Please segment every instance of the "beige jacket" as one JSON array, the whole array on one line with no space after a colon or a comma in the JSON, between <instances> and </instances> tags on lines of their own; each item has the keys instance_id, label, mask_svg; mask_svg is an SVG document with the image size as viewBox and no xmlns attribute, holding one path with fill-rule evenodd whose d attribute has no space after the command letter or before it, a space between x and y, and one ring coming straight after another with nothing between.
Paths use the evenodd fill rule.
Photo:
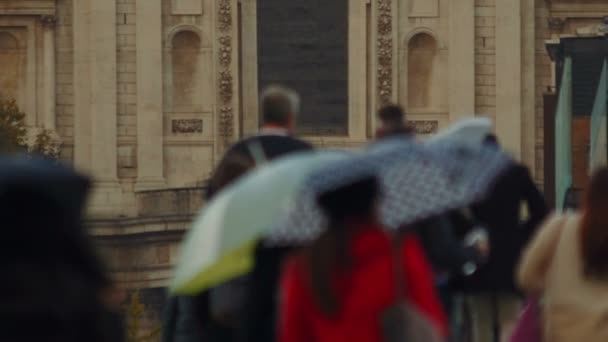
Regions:
<instances>
[{"instance_id":1,"label":"beige jacket","mask_svg":"<svg viewBox=\"0 0 608 342\"><path fill-rule=\"evenodd\" d=\"M521 287L529 292L543 294L544 341L557 342L566 342L608 341L608 282L591 280L583 277L579 235L580 215L576 214L558 215L551 217L541 229L524 253L518 273L518 280Z\"/></svg>"}]
</instances>

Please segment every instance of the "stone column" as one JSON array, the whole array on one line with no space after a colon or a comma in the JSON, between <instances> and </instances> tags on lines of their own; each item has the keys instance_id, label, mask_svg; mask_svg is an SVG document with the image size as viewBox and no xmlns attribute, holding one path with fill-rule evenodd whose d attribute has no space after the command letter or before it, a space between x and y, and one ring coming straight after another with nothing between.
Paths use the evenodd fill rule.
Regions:
<instances>
[{"instance_id":1,"label":"stone column","mask_svg":"<svg viewBox=\"0 0 608 342\"><path fill-rule=\"evenodd\" d=\"M161 0L136 0L136 37L137 55L136 59L137 75L137 175L136 190L142 190L160 188L165 185L164 175L163 146L163 76L159 69L162 65L162 9Z\"/></svg>"},{"instance_id":2,"label":"stone column","mask_svg":"<svg viewBox=\"0 0 608 342\"><path fill-rule=\"evenodd\" d=\"M367 67L367 45L366 38L367 34L366 15L366 0L349 0L348 27L348 56L349 60L348 67L348 129L349 137L360 141L365 140L367 135L366 129L367 119L366 110L367 112Z\"/></svg>"},{"instance_id":3,"label":"stone column","mask_svg":"<svg viewBox=\"0 0 608 342\"><path fill-rule=\"evenodd\" d=\"M449 33L450 37L449 54L449 117L450 121L454 121L466 116L473 115L475 110L475 20L474 16L475 8L474 0L461 0L457 1L450 1L449 22Z\"/></svg>"},{"instance_id":4,"label":"stone column","mask_svg":"<svg viewBox=\"0 0 608 342\"><path fill-rule=\"evenodd\" d=\"M91 172L92 147L91 118L91 74L90 70L91 66L90 49L90 0L78 0L73 2L73 43L74 65L74 162L77 168L87 172Z\"/></svg>"},{"instance_id":5,"label":"stone column","mask_svg":"<svg viewBox=\"0 0 608 342\"><path fill-rule=\"evenodd\" d=\"M243 125L242 129L245 136L253 134L257 132L259 128L259 108L258 99L259 95L258 82L258 72L257 31L257 1L244 1L240 0L240 4L242 13L241 18L241 45L242 50L240 51L242 68L241 72L242 76L242 91ZM223 53L231 53L231 51L220 52Z\"/></svg>"},{"instance_id":6,"label":"stone column","mask_svg":"<svg viewBox=\"0 0 608 342\"><path fill-rule=\"evenodd\" d=\"M516 158L521 158L522 123L521 112L522 95L521 88L522 75L521 50L521 1L505 0L496 0L496 128L498 136L505 148Z\"/></svg>"},{"instance_id":7,"label":"stone column","mask_svg":"<svg viewBox=\"0 0 608 342\"><path fill-rule=\"evenodd\" d=\"M43 100L44 105L42 109L43 117L43 125L45 129L55 130L56 124L55 120L56 120L55 110L56 106L55 59L55 26L56 20L55 16L42 16L41 21L43 28L43 76L43 85Z\"/></svg>"},{"instance_id":8,"label":"stone column","mask_svg":"<svg viewBox=\"0 0 608 342\"><path fill-rule=\"evenodd\" d=\"M535 164L536 154L536 80L535 76L536 62L536 43L535 38L536 28L535 21L536 9L533 1L521 0L522 6L522 18L523 22L522 43L522 122L522 161L529 166L532 173L534 174L536 170Z\"/></svg>"},{"instance_id":9,"label":"stone column","mask_svg":"<svg viewBox=\"0 0 608 342\"><path fill-rule=\"evenodd\" d=\"M91 146L94 157L91 161L94 174L99 182L110 184L117 182L117 84L116 23L116 0L90 0L91 15L90 20L90 40L93 45L91 49L91 125Z\"/></svg>"}]
</instances>

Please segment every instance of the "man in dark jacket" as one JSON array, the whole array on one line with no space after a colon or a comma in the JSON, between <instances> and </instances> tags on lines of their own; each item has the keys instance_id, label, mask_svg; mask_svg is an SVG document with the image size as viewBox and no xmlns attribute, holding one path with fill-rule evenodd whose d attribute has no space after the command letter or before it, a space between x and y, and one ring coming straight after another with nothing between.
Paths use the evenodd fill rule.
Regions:
<instances>
[{"instance_id":1,"label":"man in dark jacket","mask_svg":"<svg viewBox=\"0 0 608 342\"><path fill-rule=\"evenodd\" d=\"M201 294L195 298L181 297L172 299L163 340L167 342L186 341L234 341L240 339L248 341L271 341L274 337L275 296L281 261L288 249L265 248L258 245L255 256L255 265L251 274ZM294 152L313 150L311 145L292 136L295 129L300 100L299 95L293 90L273 84L264 90L260 99L263 124L258 134L240 141L235 144L226 152L208 183L206 199L210 200L225 187L229 185L258 164L278 158Z\"/></svg>"},{"instance_id":2,"label":"man in dark jacket","mask_svg":"<svg viewBox=\"0 0 608 342\"><path fill-rule=\"evenodd\" d=\"M527 167L520 164L515 164L500 177L485 200L472 208L473 215L478 222L488 229L491 249L486 265L478 270L473 277L460 279L455 285L463 292L475 294L470 302L474 308L474 320L478 321L475 341L492 341L497 340L502 325L510 320L515 319L521 303L514 280L515 268L522 250L526 243L534 233L536 228L548 214L548 209L542 195L534 183ZM486 138L484 144L499 148L496 136L491 135ZM521 215L522 203L527 208L527 218L522 222ZM491 323L486 320L492 318Z\"/></svg>"}]
</instances>

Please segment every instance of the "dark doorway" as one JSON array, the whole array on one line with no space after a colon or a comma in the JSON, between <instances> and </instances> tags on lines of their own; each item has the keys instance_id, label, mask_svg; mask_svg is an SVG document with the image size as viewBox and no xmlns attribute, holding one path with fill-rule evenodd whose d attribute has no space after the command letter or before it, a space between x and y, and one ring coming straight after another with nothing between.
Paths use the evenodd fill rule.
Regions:
<instances>
[{"instance_id":1,"label":"dark doorway","mask_svg":"<svg viewBox=\"0 0 608 342\"><path fill-rule=\"evenodd\" d=\"M298 91L302 97L301 112L299 119L299 133L318 135L346 135L348 125L348 0L321 1L317 0L296 1L274 0L257 0L258 29L258 86L261 91L267 84L280 83L291 87Z\"/></svg>"}]
</instances>

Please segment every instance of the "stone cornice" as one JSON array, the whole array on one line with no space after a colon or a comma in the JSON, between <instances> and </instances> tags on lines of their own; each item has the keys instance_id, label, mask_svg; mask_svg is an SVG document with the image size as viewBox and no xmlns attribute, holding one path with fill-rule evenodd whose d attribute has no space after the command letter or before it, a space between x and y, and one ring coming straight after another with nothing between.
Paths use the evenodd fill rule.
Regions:
<instances>
[{"instance_id":1,"label":"stone cornice","mask_svg":"<svg viewBox=\"0 0 608 342\"><path fill-rule=\"evenodd\" d=\"M3 15L49 15L54 16L56 12L56 1L54 0L0 0L0 13Z\"/></svg>"}]
</instances>

